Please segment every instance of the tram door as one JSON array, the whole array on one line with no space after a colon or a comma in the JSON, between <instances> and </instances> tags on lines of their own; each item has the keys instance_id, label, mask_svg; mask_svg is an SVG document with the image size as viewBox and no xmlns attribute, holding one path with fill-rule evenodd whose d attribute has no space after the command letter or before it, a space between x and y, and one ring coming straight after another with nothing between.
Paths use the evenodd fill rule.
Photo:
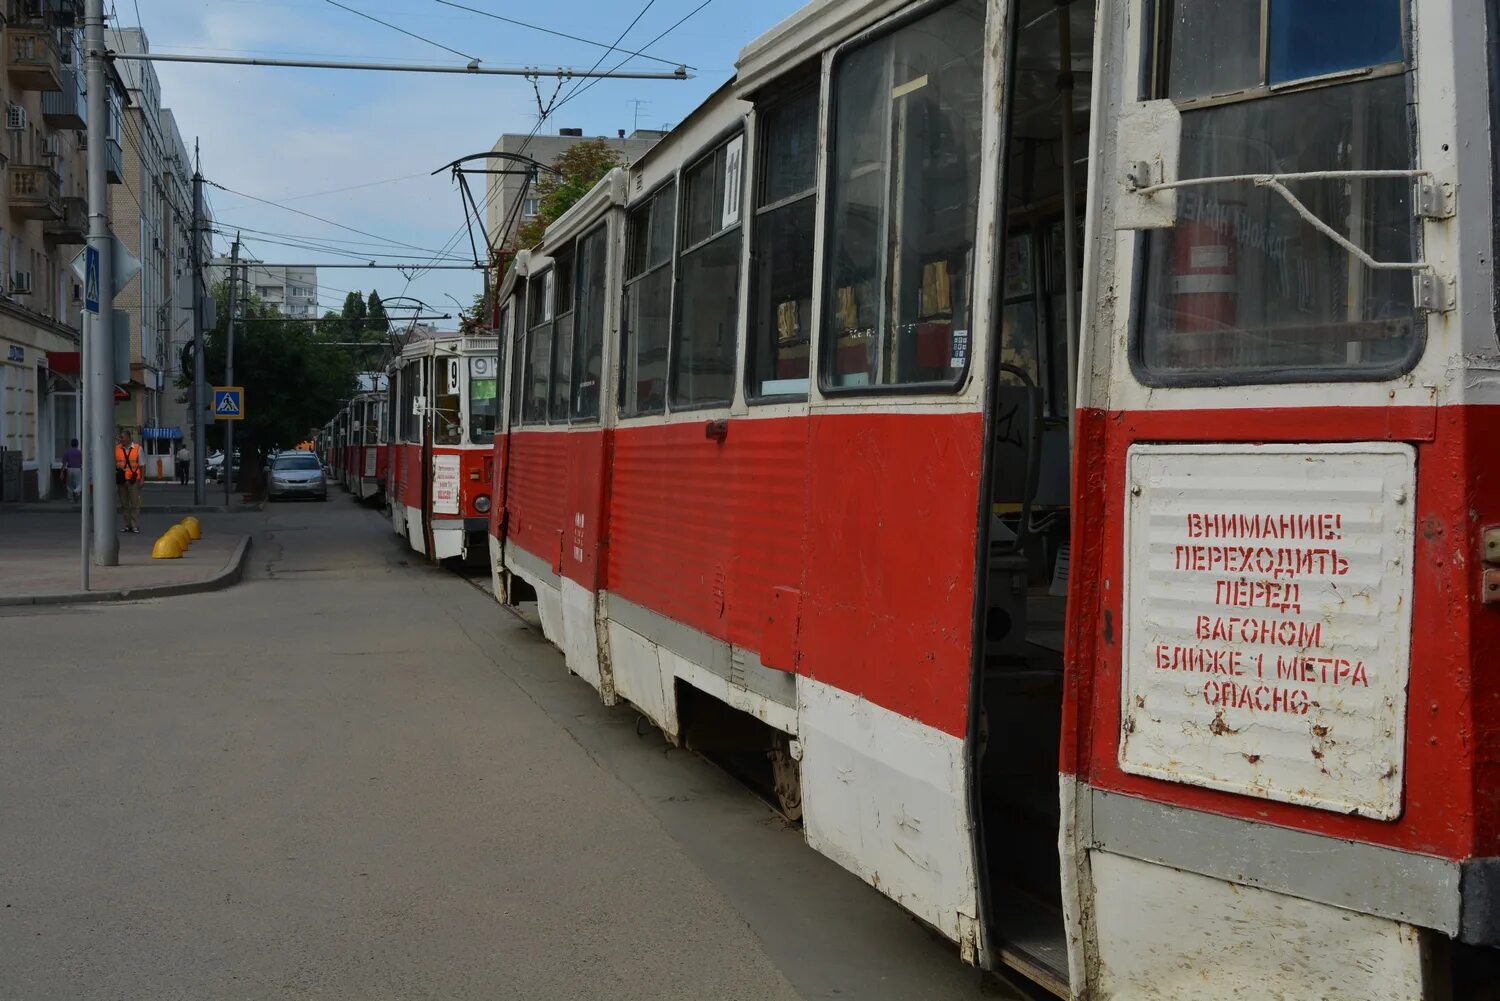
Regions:
<instances>
[{"instance_id":1,"label":"tram door","mask_svg":"<svg viewBox=\"0 0 1500 1001\"><path fill-rule=\"evenodd\" d=\"M1071 434L1078 339L1077 327L1094 9L1089 3L1019 0L1013 6L1016 35L1007 77L1010 94L1000 188L1001 238L993 272L984 279L995 283L991 331L994 375L987 401L989 455L981 518L982 555L975 658L978 736L973 752L982 892L991 953L1062 995L1067 993L1067 952L1061 893L1059 762L1064 700L1064 637L1069 581L1071 521Z\"/></svg>"}]
</instances>

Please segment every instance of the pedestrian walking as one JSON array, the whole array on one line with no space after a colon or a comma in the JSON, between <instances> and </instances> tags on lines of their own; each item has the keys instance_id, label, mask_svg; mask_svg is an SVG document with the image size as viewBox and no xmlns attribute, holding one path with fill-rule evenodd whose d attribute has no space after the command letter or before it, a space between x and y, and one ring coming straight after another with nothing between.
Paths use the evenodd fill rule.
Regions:
<instances>
[{"instance_id":1,"label":"pedestrian walking","mask_svg":"<svg viewBox=\"0 0 1500 1001\"><path fill-rule=\"evenodd\" d=\"M131 430L122 429L119 434L119 441L115 449L116 465L116 477L120 506L124 523L120 531L139 534L139 519L143 473L140 445L133 443Z\"/></svg>"},{"instance_id":2,"label":"pedestrian walking","mask_svg":"<svg viewBox=\"0 0 1500 1001\"><path fill-rule=\"evenodd\" d=\"M184 440L175 453L175 460L178 479L179 484L186 485L189 481L189 474L191 458L191 453Z\"/></svg>"},{"instance_id":3,"label":"pedestrian walking","mask_svg":"<svg viewBox=\"0 0 1500 1001\"><path fill-rule=\"evenodd\" d=\"M78 439L70 439L69 447L64 451L63 460L67 490L70 501L79 501L81 493L81 481L82 455Z\"/></svg>"}]
</instances>

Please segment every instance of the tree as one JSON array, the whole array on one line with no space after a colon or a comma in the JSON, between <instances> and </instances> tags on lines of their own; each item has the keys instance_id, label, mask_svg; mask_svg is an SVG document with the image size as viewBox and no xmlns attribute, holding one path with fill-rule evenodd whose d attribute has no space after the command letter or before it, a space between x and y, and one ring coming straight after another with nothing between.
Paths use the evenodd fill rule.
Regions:
<instances>
[{"instance_id":1,"label":"tree","mask_svg":"<svg viewBox=\"0 0 1500 1001\"><path fill-rule=\"evenodd\" d=\"M286 320L278 310L252 295L243 298L235 340L235 383L245 388L245 417L236 428L235 441L242 454L242 484L250 493L260 490L264 457L273 448L294 446L305 439L310 429L322 426L356 390L356 368L350 349L327 342L321 331L308 330L309 325ZM224 374L228 316L227 287L222 281L212 290L218 302L218 324L206 333L205 370L211 381Z\"/></svg>"},{"instance_id":2,"label":"tree","mask_svg":"<svg viewBox=\"0 0 1500 1001\"><path fill-rule=\"evenodd\" d=\"M612 169L625 163L620 154L611 148L604 139L590 139L574 145L554 159L553 166L559 174L542 174L536 185L536 195L540 201L539 212L536 218L523 223L517 230L517 244L521 247L532 247L540 243L547 227L587 193Z\"/></svg>"},{"instance_id":3,"label":"tree","mask_svg":"<svg viewBox=\"0 0 1500 1001\"><path fill-rule=\"evenodd\" d=\"M390 321L377 291L372 291L367 299L360 290L349 292L339 314L329 311L317 325L319 337L327 342L340 344L353 361L356 371L361 372L373 371L379 368L389 344Z\"/></svg>"}]
</instances>

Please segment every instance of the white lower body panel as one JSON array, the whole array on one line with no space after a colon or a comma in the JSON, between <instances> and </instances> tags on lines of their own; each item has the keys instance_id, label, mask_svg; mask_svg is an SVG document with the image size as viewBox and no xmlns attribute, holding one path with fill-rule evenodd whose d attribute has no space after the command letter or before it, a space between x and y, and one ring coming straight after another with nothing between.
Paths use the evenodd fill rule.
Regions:
<instances>
[{"instance_id":1,"label":"white lower body panel","mask_svg":"<svg viewBox=\"0 0 1500 1001\"><path fill-rule=\"evenodd\" d=\"M616 622L607 620L607 626L611 669L615 691L674 740L680 735L672 674L663 666L663 653L658 645Z\"/></svg>"},{"instance_id":2,"label":"white lower body panel","mask_svg":"<svg viewBox=\"0 0 1500 1001\"><path fill-rule=\"evenodd\" d=\"M976 874L967 800L964 741L833 687L804 677L798 679L798 721L802 746L801 773L805 834L810 845L857 875L960 944L965 956L973 959L977 945Z\"/></svg>"},{"instance_id":3,"label":"white lower body panel","mask_svg":"<svg viewBox=\"0 0 1500 1001\"><path fill-rule=\"evenodd\" d=\"M1088 858L1093 903L1087 934L1074 935L1077 914L1070 914L1070 943L1083 943L1095 954L1074 965L1075 994L1090 1001L1195 1001L1205 998L1344 999L1351 1001L1422 1001L1424 997L1422 933L1403 923L1096 850ZM1093 985L1076 983L1085 970L1093 970Z\"/></svg>"}]
</instances>

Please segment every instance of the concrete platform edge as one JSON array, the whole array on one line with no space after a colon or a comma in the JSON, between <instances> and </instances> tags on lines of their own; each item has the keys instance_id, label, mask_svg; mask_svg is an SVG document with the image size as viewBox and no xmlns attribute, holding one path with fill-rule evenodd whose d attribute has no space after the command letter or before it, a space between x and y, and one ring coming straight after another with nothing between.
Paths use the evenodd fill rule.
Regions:
<instances>
[{"instance_id":1,"label":"concrete platform edge","mask_svg":"<svg viewBox=\"0 0 1500 1001\"><path fill-rule=\"evenodd\" d=\"M251 536L245 535L222 570L212 577L201 580L107 591L63 593L26 596L0 596L0 607L73 604L132 601L222 590L232 586L242 579L251 545Z\"/></svg>"}]
</instances>

